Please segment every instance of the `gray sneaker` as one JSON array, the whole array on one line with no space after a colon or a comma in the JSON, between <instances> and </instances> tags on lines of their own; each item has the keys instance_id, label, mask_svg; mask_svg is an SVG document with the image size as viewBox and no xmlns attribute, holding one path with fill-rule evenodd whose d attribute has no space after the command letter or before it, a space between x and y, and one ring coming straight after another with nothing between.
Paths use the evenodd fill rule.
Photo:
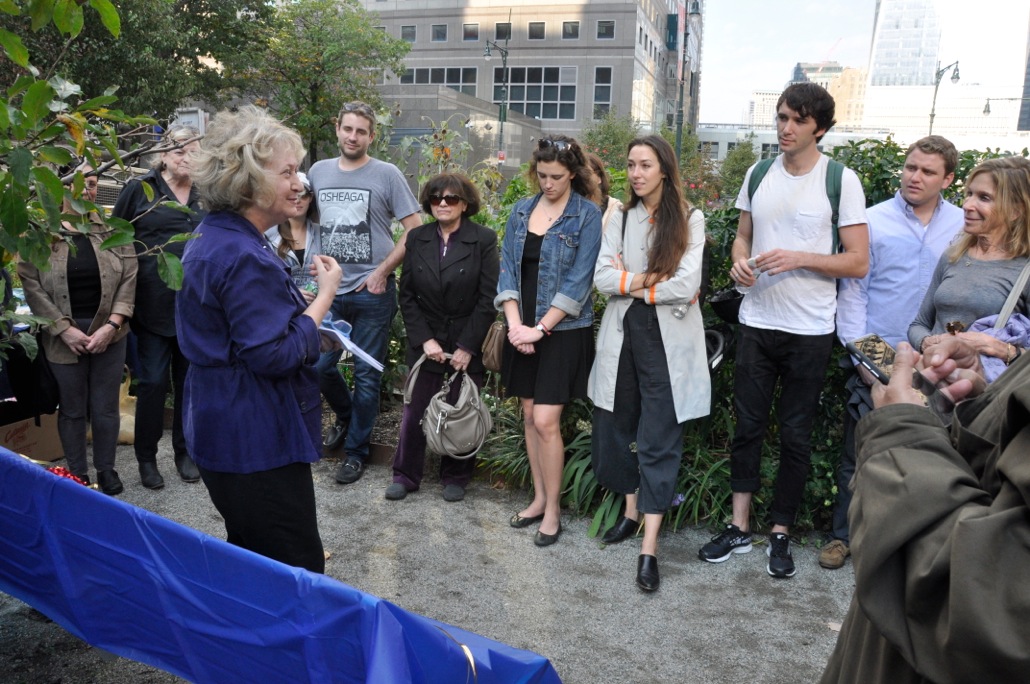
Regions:
<instances>
[{"instance_id":1,"label":"gray sneaker","mask_svg":"<svg viewBox=\"0 0 1030 684\"><path fill-rule=\"evenodd\" d=\"M385 498L389 500L402 500L407 496L408 491L402 483L395 482L388 485L385 491Z\"/></svg>"}]
</instances>

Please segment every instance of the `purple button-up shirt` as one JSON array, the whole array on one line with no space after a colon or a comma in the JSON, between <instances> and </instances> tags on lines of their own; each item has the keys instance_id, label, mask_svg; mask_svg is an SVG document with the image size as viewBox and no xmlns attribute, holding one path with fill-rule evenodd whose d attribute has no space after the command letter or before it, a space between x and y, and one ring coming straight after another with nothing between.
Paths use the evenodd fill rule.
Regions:
<instances>
[{"instance_id":1,"label":"purple button-up shirt","mask_svg":"<svg viewBox=\"0 0 1030 684\"><path fill-rule=\"evenodd\" d=\"M184 284L176 299L176 322L179 346L190 363L184 393L184 430L190 454L200 467L219 472L248 473L272 469L297 462L314 462L320 458L320 397L314 365L319 356L319 336L315 322L303 313L307 304L290 278L290 273L258 230L242 216L228 212L211 212L195 231L200 236L188 242L183 258Z\"/></svg>"}]
</instances>

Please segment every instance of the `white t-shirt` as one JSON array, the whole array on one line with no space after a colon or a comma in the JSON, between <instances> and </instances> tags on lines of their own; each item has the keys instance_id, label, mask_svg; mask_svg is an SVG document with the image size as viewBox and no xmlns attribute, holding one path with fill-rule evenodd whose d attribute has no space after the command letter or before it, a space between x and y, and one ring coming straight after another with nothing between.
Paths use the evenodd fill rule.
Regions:
<instances>
[{"instance_id":1,"label":"white t-shirt","mask_svg":"<svg viewBox=\"0 0 1030 684\"><path fill-rule=\"evenodd\" d=\"M831 223L832 209L826 193L826 176L829 158L823 155L809 173L799 176L791 176L783 168L782 155L775 159L750 202L747 189L754 166L747 173L736 202L737 209L752 212L752 257L777 248L821 254L833 253ZM744 298L740 310L740 322L753 327L780 330L796 334L813 335L832 333L835 328L836 296L836 279L801 269L773 275L763 274ZM838 224L840 228L866 223L865 198L860 181L852 170L845 168L843 172Z\"/></svg>"}]
</instances>

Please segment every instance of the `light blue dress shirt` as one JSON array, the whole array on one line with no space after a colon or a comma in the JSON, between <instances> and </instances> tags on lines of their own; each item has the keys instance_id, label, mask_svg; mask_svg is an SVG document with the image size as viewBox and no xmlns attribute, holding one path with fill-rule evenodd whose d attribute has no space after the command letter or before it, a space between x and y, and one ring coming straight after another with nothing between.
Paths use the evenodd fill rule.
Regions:
<instances>
[{"instance_id":1,"label":"light blue dress shirt","mask_svg":"<svg viewBox=\"0 0 1030 684\"><path fill-rule=\"evenodd\" d=\"M930 222L925 228L898 191L894 198L880 203L867 210L870 239L870 261L868 274L862 279L841 279L839 287L837 309L837 330L839 338L844 342L874 332L895 348L900 341L906 340L909 326L916 316L940 257L964 226L963 210L941 198Z\"/></svg>"}]
</instances>

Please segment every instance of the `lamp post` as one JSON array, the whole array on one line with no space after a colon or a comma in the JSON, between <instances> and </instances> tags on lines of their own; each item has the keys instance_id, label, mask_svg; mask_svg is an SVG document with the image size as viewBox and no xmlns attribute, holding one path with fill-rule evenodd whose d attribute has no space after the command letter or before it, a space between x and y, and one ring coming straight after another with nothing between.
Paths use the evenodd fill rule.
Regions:
<instances>
[{"instance_id":1,"label":"lamp post","mask_svg":"<svg viewBox=\"0 0 1030 684\"><path fill-rule=\"evenodd\" d=\"M939 87L945 73L953 67L952 74L950 80L954 85L960 80L958 63L957 59L956 61L940 69L940 64L938 60L938 69L935 76L935 86L931 110L929 120L929 134L932 134L933 126L935 115L935 106Z\"/></svg>"},{"instance_id":2,"label":"lamp post","mask_svg":"<svg viewBox=\"0 0 1030 684\"><path fill-rule=\"evenodd\" d=\"M687 72L687 45L689 33L689 23L684 23L682 35L680 75L678 87L678 100L676 116L676 128L675 147L677 160L681 159L682 153L684 94L684 83ZM698 0L692 0L688 15L690 19L701 15Z\"/></svg>"},{"instance_id":3,"label":"lamp post","mask_svg":"<svg viewBox=\"0 0 1030 684\"><path fill-rule=\"evenodd\" d=\"M1020 102L1030 101L1030 98L1020 97L1010 97L1008 98L987 98L985 106L983 110L983 115L987 116L991 114L991 110L990 103L992 99L996 101L1022 101Z\"/></svg>"},{"instance_id":4,"label":"lamp post","mask_svg":"<svg viewBox=\"0 0 1030 684\"><path fill-rule=\"evenodd\" d=\"M500 53L502 61L502 101L499 107L499 123L498 148L499 158L504 148L504 125L506 118L508 102L508 85L509 77L507 69L507 63L509 52L507 47L508 41L506 37L504 47L493 41L487 40L484 52L484 59L489 62L492 58L492 49Z\"/></svg>"}]
</instances>

